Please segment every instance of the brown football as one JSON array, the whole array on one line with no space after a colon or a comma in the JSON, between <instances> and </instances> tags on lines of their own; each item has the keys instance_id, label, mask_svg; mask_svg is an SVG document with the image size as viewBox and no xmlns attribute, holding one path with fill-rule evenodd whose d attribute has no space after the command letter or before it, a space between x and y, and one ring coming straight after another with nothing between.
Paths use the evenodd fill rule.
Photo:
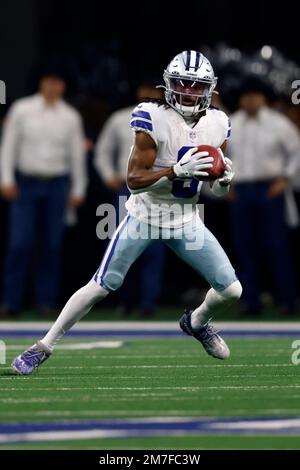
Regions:
<instances>
[{"instance_id":1,"label":"brown football","mask_svg":"<svg viewBox=\"0 0 300 470\"><path fill-rule=\"evenodd\" d=\"M219 178L223 175L225 168L225 164L223 159L218 149L212 146L208 145L201 145L197 147L197 152L201 152L206 151L208 152L210 156L214 158L214 160L212 163L212 168L203 171L209 172L209 176L205 177L201 176L197 178L204 181L213 181Z\"/></svg>"}]
</instances>

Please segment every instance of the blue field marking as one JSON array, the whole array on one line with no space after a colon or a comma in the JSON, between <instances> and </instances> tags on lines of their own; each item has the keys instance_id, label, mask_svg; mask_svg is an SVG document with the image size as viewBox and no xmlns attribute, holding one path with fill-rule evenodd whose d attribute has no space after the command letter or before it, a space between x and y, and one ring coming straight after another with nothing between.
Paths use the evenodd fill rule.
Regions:
<instances>
[{"instance_id":1,"label":"blue field marking","mask_svg":"<svg viewBox=\"0 0 300 470\"><path fill-rule=\"evenodd\" d=\"M245 435L255 435L259 434L276 435L288 434L300 436L300 417L259 417L257 418L157 418L94 420L69 420L49 422L7 423L0 424L0 443L15 442L28 442L54 440L69 440L71 436L75 439L90 439L92 434L101 438L118 437L165 436L194 434Z\"/></svg>"}]
</instances>

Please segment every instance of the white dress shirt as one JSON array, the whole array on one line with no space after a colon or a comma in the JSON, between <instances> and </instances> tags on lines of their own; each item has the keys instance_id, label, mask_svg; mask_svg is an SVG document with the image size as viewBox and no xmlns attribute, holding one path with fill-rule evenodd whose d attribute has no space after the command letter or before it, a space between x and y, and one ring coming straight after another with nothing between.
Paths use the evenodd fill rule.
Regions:
<instances>
[{"instance_id":1,"label":"white dress shirt","mask_svg":"<svg viewBox=\"0 0 300 470\"><path fill-rule=\"evenodd\" d=\"M128 159L134 138L130 125L131 115L134 107L128 107L115 112L111 115L105 124L97 140L95 151L95 159L94 163L96 168L105 182L117 177L126 181Z\"/></svg>"},{"instance_id":2,"label":"white dress shirt","mask_svg":"<svg viewBox=\"0 0 300 470\"><path fill-rule=\"evenodd\" d=\"M61 100L53 105L48 105L40 93L16 101L12 106L6 118L4 126L1 146L0 171L2 185L14 184L16 169L23 174L38 177L52 177L66 175L71 175L71 194L80 197L84 195L87 181L84 147L84 138L81 118L78 112L65 102Z\"/></svg>"},{"instance_id":3,"label":"white dress shirt","mask_svg":"<svg viewBox=\"0 0 300 470\"><path fill-rule=\"evenodd\" d=\"M232 123L232 133L231 138L228 142L228 156L232 158L235 175L234 181L238 183L243 182L252 182L256 181L276 178L281 176L289 178L292 178L300 166L300 139L298 131L294 124L287 117L276 111L264 106L255 117L248 116L245 112L240 110L233 115L231 119Z\"/></svg>"}]
</instances>

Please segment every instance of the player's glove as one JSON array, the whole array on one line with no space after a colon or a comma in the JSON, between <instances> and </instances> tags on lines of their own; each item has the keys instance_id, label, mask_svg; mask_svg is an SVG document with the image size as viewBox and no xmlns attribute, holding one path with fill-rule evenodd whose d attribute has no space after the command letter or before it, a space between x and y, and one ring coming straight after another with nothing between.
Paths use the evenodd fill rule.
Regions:
<instances>
[{"instance_id":1,"label":"player's glove","mask_svg":"<svg viewBox=\"0 0 300 470\"><path fill-rule=\"evenodd\" d=\"M228 193L230 188L230 184L234 176L234 173L232 167L232 162L229 158L225 157L221 149L219 148L219 152L220 152L225 164L225 168L223 176L215 181L214 182L211 187L212 191L217 197L221 197Z\"/></svg>"},{"instance_id":2,"label":"player's glove","mask_svg":"<svg viewBox=\"0 0 300 470\"><path fill-rule=\"evenodd\" d=\"M201 152L194 153L197 149L197 147L188 150L181 159L178 163L173 166L173 169L176 176L182 178L196 176L208 176L208 172L204 171L212 167L213 157L208 157L209 153L205 151Z\"/></svg>"},{"instance_id":3,"label":"player's glove","mask_svg":"<svg viewBox=\"0 0 300 470\"><path fill-rule=\"evenodd\" d=\"M224 173L222 177L218 179L219 184L222 186L228 186L231 182L234 176L234 173L232 167L232 161L227 157L225 157L220 147L219 149L218 149L224 161L225 165L225 169Z\"/></svg>"}]
</instances>

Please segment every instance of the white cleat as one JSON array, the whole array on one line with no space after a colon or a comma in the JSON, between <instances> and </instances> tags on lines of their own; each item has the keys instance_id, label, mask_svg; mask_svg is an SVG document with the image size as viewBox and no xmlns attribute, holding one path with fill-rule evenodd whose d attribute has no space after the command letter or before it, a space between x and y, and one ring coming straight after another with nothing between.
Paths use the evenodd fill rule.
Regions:
<instances>
[{"instance_id":1,"label":"white cleat","mask_svg":"<svg viewBox=\"0 0 300 470\"><path fill-rule=\"evenodd\" d=\"M224 340L217 334L217 330L208 322L198 329L193 329L191 325L191 318L192 312L190 311L184 313L180 320L180 326L183 331L187 334L192 336L200 342L208 354L216 358L223 360L229 358L230 354L230 350Z\"/></svg>"}]
</instances>

